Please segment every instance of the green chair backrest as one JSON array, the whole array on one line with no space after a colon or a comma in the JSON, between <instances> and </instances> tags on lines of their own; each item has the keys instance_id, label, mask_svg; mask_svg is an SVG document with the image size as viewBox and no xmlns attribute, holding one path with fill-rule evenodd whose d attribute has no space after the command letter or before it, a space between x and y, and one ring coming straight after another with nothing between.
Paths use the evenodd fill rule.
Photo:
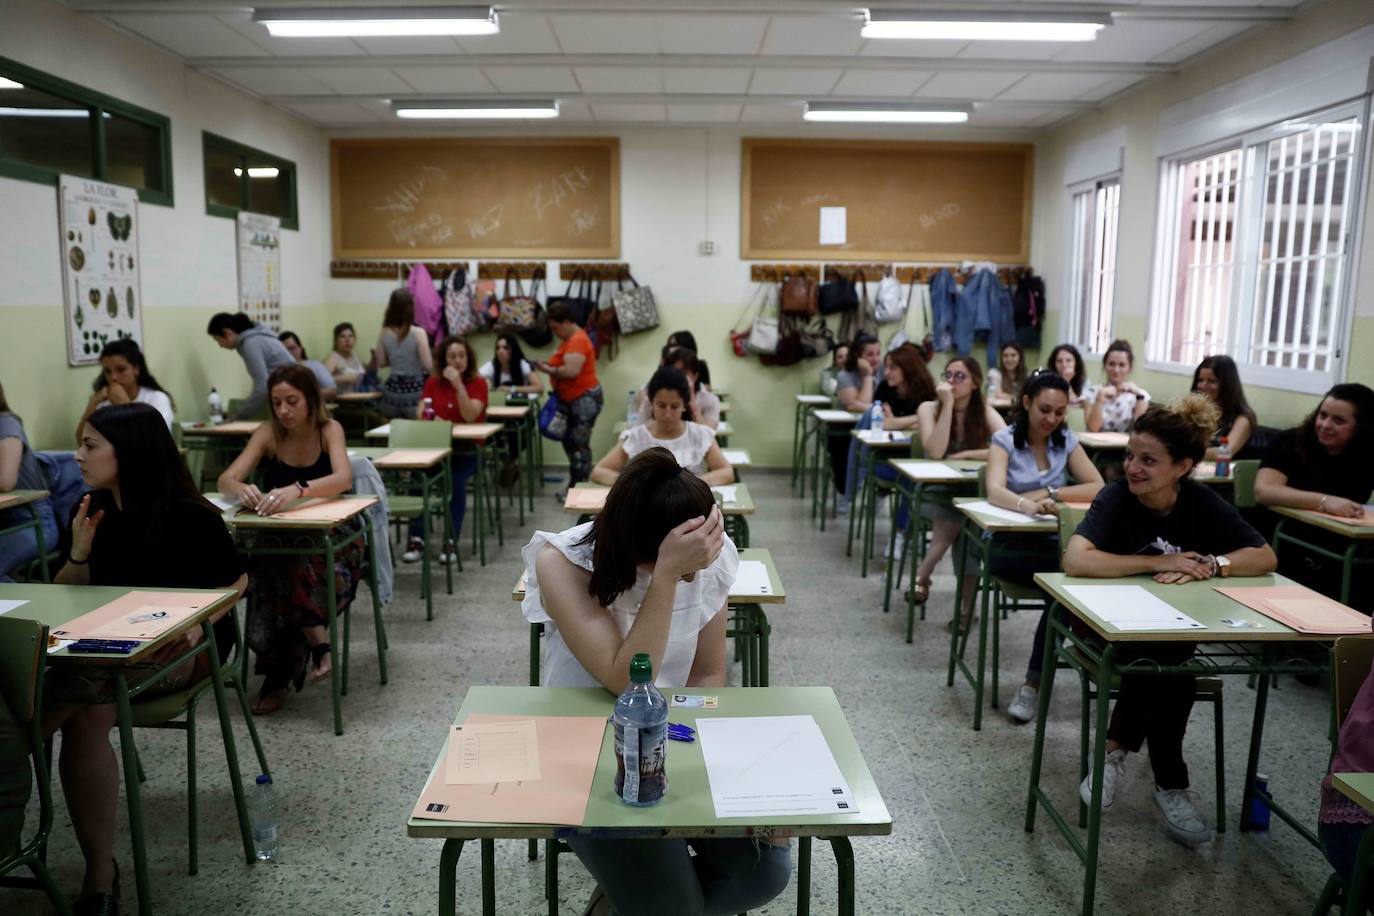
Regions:
<instances>
[{"instance_id":1,"label":"green chair backrest","mask_svg":"<svg viewBox=\"0 0 1374 916\"><path fill-rule=\"evenodd\" d=\"M978 468L977 479L977 494L980 499L987 499L987 467L985 463Z\"/></svg>"},{"instance_id":2,"label":"green chair backrest","mask_svg":"<svg viewBox=\"0 0 1374 916\"><path fill-rule=\"evenodd\" d=\"M1067 428L1076 432L1081 432L1086 431L1086 410L1079 407L1071 407L1066 411L1065 418L1065 424Z\"/></svg>"},{"instance_id":3,"label":"green chair backrest","mask_svg":"<svg viewBox=\"0 0 1374 916\"><path fill-rule=\"evenodd\" d=\"M47 638L47 628L37 622L16 617L0 617L0 864L19 847L21 840L26 810L32 787L30 758L37 753L38 732L33 723L40 700L40 689ZM41 790L43 806L40 815L40 824L45 830L50 818L50 800L45 786Z\"/></svg>"},{"instance_id":4,"label":"green chair backrest","mask_svg":"<svg viewBox=\"0 0 1374 916\"><path fill-rule=\"evenodd\" d=\"M405 448L452 448L452 425L446 421L441 421L393 419L390 424L389 446Z\"/></svg>"},{"instance_id":5,"label":"green chair backrest","mask_svg":"<svg viewBox=\"0 0 1374 916\"><path fill-rule=\"evenodd\" d=\"M1062 568L1062 558L1070 539L1088 510L1061 506L1058 522L1061 557L1061 570Z\"/></svg>"},{"instance_id":6,"label":"green chair backrest","mask_svg":"<svg viewBox=\"0 0 1374 916\"><path fill-rule=\"evenodd\" d=\"M1233 492L1234 503L1237 508L1252 508L1257 505L1254 494L1255 481L1261 461L1257 459L1235 460L1232 464Z\"/></svg>"},{"instance_id":7,"label":"green chair backrest","mask_svg":"<svg viewBox=\"0 0 1374 916\"><path fill-rule=\"evenodd\" d=\"M1374 663L1374 635L1348 636L1338 639L1335 644L1334 699L1337 705L1337 722L1343 722L1360 688L1371 672L1371 667Z\"/></svg>"},{"instance_id":8,"label":"green chair backrest","mask_svg":"<svg viewBox=\"0 0 1374 916\"><path fill-rule=\"evenodd\" d=\"M246 399L238 398L231 398L228 403L226 413L226 418L236 418ZM268 419L268 405L265 399L259 410L252 416L245 419L264 420Z\"/></svg>"},{"instance_id":9,"label":"green chair backrest","mask_svg":"<svg viewBox=\"0 0 1374 916\"><path fill-rule=\"evenodd\" d=\"M910 457L914 459L925 459L924 449L918 428L914 427L909 430L912 439L910 453Z\"/></svg>"}]
</instances>

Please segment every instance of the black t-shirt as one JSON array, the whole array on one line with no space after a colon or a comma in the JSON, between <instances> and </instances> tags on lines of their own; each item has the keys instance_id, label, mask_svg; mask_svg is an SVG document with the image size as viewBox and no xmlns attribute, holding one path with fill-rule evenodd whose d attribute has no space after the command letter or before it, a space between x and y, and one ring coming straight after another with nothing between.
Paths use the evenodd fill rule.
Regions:
<instances>
[{"instance_id":1,"label":"black t-shirt","mask_svg":"<svg viewBox=\"0 0 1374 916\"><path fill-rule=\"evenodd\" d=\"M1356 455L1351 448L1339 455L1331 455L1318 445L1305 457L1298 450L1299 429L1293 428L1279 434L1262 462L1262 467L1272 468L1286 475L1288 486L1296 489L1338 496L1363 504L1369 502L1374 486L1374 455Z\"/></svg>"},{"instance_id":2,"label":"black t-shirt","mask_svg":"<svg viewBox=\"0 0 1374 916\"><path fill-rule=\"evenodd\" d=\"M1182 482L1175 507L1166 515L1160 515L1145 507L1130 491L1125 478L1114 481L1102 489L1075 533L1086 538L1099 550L1118 555L1157 555L1188 551L1209 555L1224 554L1247 547L1259 547L1265 544L1264 538L1240 516L1236 509L1206 486L1187 480Z\"/></svg>"},{"instance_id":3,"label":"black t-shirt","mask_svg":"<svg viewBox=\"0 0 1374 916\"><path fill-rule=\"evenodd\" d=\"M916 401L902 397L897 389L890 385L886 380L880 382L874 393L874 400L879 401L891 407L894 416L901 417L911 416L916 413L919 405Z\"/></svg>"},{"instance_id":4,"label":"black t-shirt","mask_svg":"<svg viewBox=\"0 0 1374 916\"><path fill-rule=\"evenodd\" d=\"M118 510L105 499L105 513L96 530L90 556L90 584L146 588L182 588L219 589L231 586L246 570L222 516L214 508L185 497L160 514L154 527ZM227 657L233 638L233 620L227 614L215 624L216 639L222 657Z\"/></svg>"}]
</instances>

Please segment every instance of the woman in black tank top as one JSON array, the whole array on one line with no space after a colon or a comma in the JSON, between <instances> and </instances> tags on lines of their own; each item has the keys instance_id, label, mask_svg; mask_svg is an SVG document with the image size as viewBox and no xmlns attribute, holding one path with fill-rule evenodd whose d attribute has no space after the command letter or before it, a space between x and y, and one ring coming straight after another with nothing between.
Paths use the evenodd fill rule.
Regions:
<instances>
[{"instance_id":1,"label":"woman in black tank top","mask_svg":"<svg viewBox=\"0 0 1374 916\"><path fill-rule=\"evenodd\" d=\"M256 672L265 676L253 708L256 714L269 714L280 707L292 683L299 691L305 680L309 655L311 683L328 677L331 666L327 611L327 575L333 574L339 611L346 610L355 596L362 560L362 542L354 541L336 553L334 569L329 571L323 557L310 558L261 556L254 559L248 593L247 642L256 651ZM313 373L301 365L278 367L267 380L273 418L255 431L243 451L218 480L221 494L263 514L271 514L302 498L336 496L352 489L352 476L342 427L329 416ZM339 526L343 535L362 525L360 518ZM259 483L248 482L255 472Z\"/></svg>"}]
</instances>

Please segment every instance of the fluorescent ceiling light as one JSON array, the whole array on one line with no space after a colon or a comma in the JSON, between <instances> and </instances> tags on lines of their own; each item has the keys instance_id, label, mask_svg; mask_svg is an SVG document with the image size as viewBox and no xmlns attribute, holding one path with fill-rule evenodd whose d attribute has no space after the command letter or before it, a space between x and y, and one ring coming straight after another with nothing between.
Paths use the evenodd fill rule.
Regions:
<instances>
[{"instance_id":1,"label":"fluorescent ceiling light","mask_svg":"<svg viewBox=\"0 0 1374 916\"><path fill-rule=\"evenodd\" d=\"M12 79L0 76L0 89L22 89L24 88L23 84Z\"/></svg>"},{"instance_id":2,"label":"fluorescent ceiling light","mask_svg":"<svg viewBox=\"0 0 1374 916\"><path fill-rule=\"evenodd\" d=\"M1092 41L1100 30L1112 24L1111 14L1008 12L900 10L866 10L862 38L885 39L1053 41Z\"/></svg>"},{"instance_id":3,"label":"fluorescent ceiling light","mask_svg":"<svg viewBox=\"0 0 1374 916\"><path fill-rule=\"evenodd\" d=\"M259 9L254 11L253 20L263 24L273 37L339 37L464 35L469 36L495 34L499 32L498 16L492 7L466 6L408 6L404 7L372 7Z\"/></svg>"},{"instance_id":4,"label":"fluorescent ceiling light","mask_svg":"<svg viewBox=\"0 0 1374 916\"><path fill-rule=\"evenodd\" d=\"M920 104L807 102L803 119L812 122L869 123L926 123L941 124L962 123L968 120L971 110L969 106L924 105Z\"/></svg>"},{"instance_id":5,"label":"fluorescent ceiling light","mask_svg":"<svg viewBox=\"0 0 1374 916\"><path fill-rule=\"evenodd\" d=\"M275 178L279 176L279 169L276 167L249 167L248 172L249 178ZM236 177L242 177L242 169L235 167L234 172Z\"/></svg>"},{"instance_id":6,"label":"fluorescent ceiling light","mask_svg":"<svg viewBox=\"0 0 1374 916\"><path fill-rule=\"evenodd\" d=\"M0 117L58 118L88 118L90 113L85 109L62 109L7 107L0 107Z\"/></svg>"},{"instance_id":7,"label":"fluorescent ceiling light","mask_svg":"<svg viewBox=\"0 0 1374 916\"><path fill-rule=\"evenodd\" d=\"M392 108L397 117L409 119L455 119L476 120L499 119L548 119L559 117L559 105L557 100L489 100L444 99L440 100L409 100L392 102Z\"/></svg>"}]
</instances>

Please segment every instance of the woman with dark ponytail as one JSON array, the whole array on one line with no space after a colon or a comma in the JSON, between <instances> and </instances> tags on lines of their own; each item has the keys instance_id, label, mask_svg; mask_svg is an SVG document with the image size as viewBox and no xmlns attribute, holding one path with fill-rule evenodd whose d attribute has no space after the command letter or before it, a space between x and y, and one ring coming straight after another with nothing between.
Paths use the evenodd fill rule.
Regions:
<instances>
[{"instance_id":1,"label":"woman with dark ponytail","mask_svg":"<svg viewBox=\"0 0 1374 916\"><path fill-rule=\"evenodd\" d=\"M667 448L650 448L629 461L610 490L604 509L594 521L558 533L538 531L523 551L528 589L521 610L528 621L545 625L543 686L604 687L608 701L624 689L633 655L648 653L659 689L725 686L727 598L738 569L738 556L707 483L683 469ZM782 891L790 875L788 842L739 839L570 840L570 845L599 883L587 913L656 914L665 900L692 901L682 907L693 912L733 913L758 908Z\"/></svg>"}]
</instances>

